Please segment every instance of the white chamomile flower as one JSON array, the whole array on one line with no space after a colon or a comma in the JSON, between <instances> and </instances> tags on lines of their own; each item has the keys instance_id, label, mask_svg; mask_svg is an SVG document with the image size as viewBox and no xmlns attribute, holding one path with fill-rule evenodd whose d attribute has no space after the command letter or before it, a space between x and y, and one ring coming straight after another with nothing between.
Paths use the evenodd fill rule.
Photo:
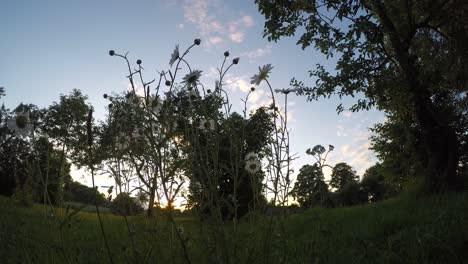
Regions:
<instances>
[{"instance_id":1,"label":"white chamomile flower","mask_svg":"<svg viewBox=\"0 0 468 264\"><path fill-rule=\"evenodd\" d=\"M9 130L15 134L17 136L26 137L30 134L32 130L32 126L30 122L29 112L27 111L21 111L23 112L18 112L16 113L16 117L13 119L8 120L7 125Z\"/></svg>"},{"instance_id":2,"label":"white chamomile flower","mask_svg":"<svg viewBox=\"0 0 468 264\"><path fill-rule=\"evenodd\" d=\"M254 84L258 86L261 82L261 81L265 80L269 77L268 75L273 68L270 63L265 65L260 68L259 66L259 73L254 75L255 76L251 77L251 84Z\"/></svg>"},{"instance_id":3,"label":"white chamomile flower","mask_svg":"<svg viewBox=\"0 0 468 264\"><path fill-rule=\"evenodd\" d=\"M299 90L297 89L275 89L275 92L278 93L282 93L286 95L292 92L296 92Z\"/></svg>"},{"instance_id":4,"label":"white chamomile flower","mask_svg":"<svg viewBox=\"0 0 468 264\"><path fill-rule=\"evenodd\" d=\"M172 66L177 59L178 59L180 55L179 54L179 45L176 45L174 50L172 54L171 55L170 62L169 60L169 64L172 68Z\"/></svg>"},{"instance_id":5,"label":"white chamomile flower","mask_svg":"<svg viewBox=\"0 0 468 264\"><path fill-rule=\"evenodd\" d=\"M182 83L186 83L190 86L193 86L199 79L201 75L202 71L198 70L193 70L184 77Z\"/></svg>"},{"instance_id":6,"label":"white chamomile flower","mask_svg":"<svg viewBox=\"0 0 468 264\"><path fill-rule=\"evenodd\" d=\"M254 174L260 170L261 166L261 162L257 159L255 160L250 160L246 161L245 166L246 171L251 174Z\"/></svg>"},{"instance_id":7,"label":"white chamomile flower","mask_svg":"<svg viewBox=\"0 0 468 264\"><path fill-rule=\"evenodd\" d=\"M249 161L254 160L258 160L258 156L257 154L253 152L249 152L245 157L246 162L247 161L251 160Z\"/></svg>"},{"instance_id":8,"label":"white chamomile flower","mask_svg":"<svg viewBox=\"0 0 468 264\"><path fill-rule=\"evenodd\" d=\"M201 121L200 119L199 129L206 131L213 131L215 128L215 121L213 119L209 119L209 120L202 119Z\"/></svg>"}]
</instances>

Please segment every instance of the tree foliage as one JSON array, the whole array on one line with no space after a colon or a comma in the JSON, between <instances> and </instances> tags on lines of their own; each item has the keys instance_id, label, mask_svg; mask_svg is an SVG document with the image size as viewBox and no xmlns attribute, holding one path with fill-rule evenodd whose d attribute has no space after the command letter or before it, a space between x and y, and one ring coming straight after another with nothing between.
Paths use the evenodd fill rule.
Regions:
<instances>
[{"instance_id":1,"label":"tree foliage","mask_svg":"<svg viewBox=\"0 0 468 264\"><path fill-rule=\"evenodd\" d=\"M349 164L342 162L341 163L337 163L333 168L331 176L330 185L330 187L334 188L338 191L341 191L345 186L347 184L350 182L357 182L359 181L359 177Z\"/></svg>"},{"instance_id":2,"label":"tree foliage","mask_svg":"<svg viewBox=\"0 0 468 264\"><path fill-rule=\"evenodd\" d=\"M298 42L303 48L313 46L329 57L337 57L336 69L332 71L319 64L315 70L310 71L310 75L317 78L316 85L311 87L300 81L293 79L291 84L297 88L299 93L307 96L311 100L332 95L348 96L365 95L350 109L354 111L369 109L373 106L399 117L403 116L419 127L419 143L424 155L414 156L424 168L425 184L430 192L450 188L457 188L458 184L456 173L459 159L461 137L456 132L456 125L451 120L457 117L452 109L460 104L453 98L466 97L468 64L468 32L465 27L468 15L468 8L464 1L357 1L288 1L256 0L260 11L265 17L265 35L269 40L276 41L285 36L291 36L299 31L303 32ZM338 105L338 112L344 110L343 105Z\"/></svg>"},{"instance_id":3,"label":"tree foliage","mask_svg":"<svg viewBox=\"0 0 468 264\"><path fill-rule=\"evenodd\" d=\"M325 182L323 172L317 164L312 165L304 165L297 176L296 181L292 190L292 195L298 202L302 207L322 206L326 206L329 198L329 193L328 186Z\"/></svg>"}]
</instances>

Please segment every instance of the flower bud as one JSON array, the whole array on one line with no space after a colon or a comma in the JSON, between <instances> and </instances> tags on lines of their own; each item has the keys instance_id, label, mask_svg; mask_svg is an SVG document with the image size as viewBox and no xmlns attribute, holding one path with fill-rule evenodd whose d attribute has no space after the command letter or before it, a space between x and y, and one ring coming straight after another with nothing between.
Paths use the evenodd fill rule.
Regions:
<instances>
[{"instance_id":1,"label":"flower bud","mask_svg":"<svg viewBox=\"0 0 468 264\"><path fill-rule=\"evenodd\" d=\"M140 65L142 62L142 60L138 59L136 63L138 64L136 65Z\"/></svg>"},{"instance_id":2,"label":"flower bud","mask_svg":"<svg viewBox=\"0 0 468 264\"><path fill-rule=\"evenodd\" d=\"M255 87L251 87L250 89L252 92L255 91Z\"/></svg>"},{"instance_id":3,"label":"flower bud","mask_svg":"<svg viewBox=\"0 0 468 264\"><path fill-rule=\"evenodd\" d=\"M211 90L209 89L207 89L207 93L210 94L211 92Z\"/></svg>"},{"instance_id":4,"label":"flower bud","mask_svg":"<svg viewBox=\"0 0 468 264\"><path fill-rule=\"evenodd\" d=\"M229 55L229 51L225 51L224 54L225 57L228 57Z\"/></svg>"},{"instance_id":5,"label":"flower bud","mask_svg":"<svg viewBox=\"0 0 468 264\"><path fill-rule=\"evenodd\" d=\"M108 98L108 95L107 94L103 94L103 98L106 99Z\"/></svg>"},{"instance_id":6,"label":"flower bud","mask_svg":"<svg viewBox=\"0 0 468 264\"><path fill-rule=\"evenodd\" d=\"M165 84L166 86L170 86L171 84L172 83L168 80L166 80Z\"/></svg>"},{"instance_id":7,"label":"flower bud","mask_svg":"<svg viewBox=\"0 0 468 264\"><path fill-rule=\"evenodd\" d=\"M194 40L194 44L196 45L200 45L201 41L201 39L198 39L198 38Z\"/></svg>"},{"instance_id":8,"label":"flower bud","mask_svg":"<svg viewBox=\"0 0 468 264\"><path fill-rule=\"evenodd\" d=\"M232 63L233 61L233 64L238 64L240 59L238 56L237 58L233 59Z\"/></svg>"},{"instance_id":9,"label":"flower bud","mask_svg":"<svg viewBox=\"0 0 468 264\"><path fill-rule=\"evenodd\" d=\"M114 50L110 50L109 53L110 56L114 56L115 55L115 51Z\"/></svg>"}]
</instances>

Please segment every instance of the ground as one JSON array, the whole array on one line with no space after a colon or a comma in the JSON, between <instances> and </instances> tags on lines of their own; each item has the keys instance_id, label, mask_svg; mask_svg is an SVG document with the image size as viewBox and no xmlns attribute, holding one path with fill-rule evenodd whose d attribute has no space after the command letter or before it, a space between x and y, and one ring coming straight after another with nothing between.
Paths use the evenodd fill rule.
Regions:
<instances>
[{"instance_id":1,"label":"ground","mask_svg":"<svg viewBox=\"0 0 468 264\"><path fill-rule=\"evenodd\" d=\"M254 223L240 222L236 239L228 239L231 263L468 263L468 193L448 193L442 195L422 197L407 194L379 203L345 208L327 209L315 208L283 217L273 217L274 231L267 234L262 232L271 218L261 217ZM0 263L109 263L96 214L89 212L80 212L67 219L65 209L55 210L55 214L42 205L24 208L9 198L0 197ZM150 219L142 216L128 217L128 227L124 218L104 212L103 221L114 263L183 263L184 259L179 241L170 222L163 215ZM177 217L177 225L183 227L185 240L192 263L215 262L216 252L208 250L217 242L207 239L206 223L189 217ZM229 222L225 224L227 235L234 232L233 223ZM265 240L271 241L268 248L263 247Z\"/></svg>"}]
</instances>

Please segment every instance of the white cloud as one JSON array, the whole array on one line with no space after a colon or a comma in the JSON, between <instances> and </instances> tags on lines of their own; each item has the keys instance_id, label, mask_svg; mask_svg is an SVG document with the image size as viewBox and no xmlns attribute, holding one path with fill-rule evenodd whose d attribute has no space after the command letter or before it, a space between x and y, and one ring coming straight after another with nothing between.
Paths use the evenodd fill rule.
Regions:
<instances>
[{"instance_id":1,"label":"white cloud","mask_svg":"<svg viewBox=\"0 0 468 264\"><path fill-rule=\"evenodd\" d=\"M223 38L219 37L215 36L217 37L211 37L207 40L212 44L218 44L223 42L224 41Z\"/></svg>"},{"instance_id":2,"label":"white cloud","mask_svg":"<svg viewBox=\"0 0 468 264\"><path fill-rule=\"evenodd\" d=\"M242 18L242 20L245 26L248 27L252 27L254 25L254 21L252 17L247 15L244 15Z\"/></svg>"},{"instance_id":3,"label":"white cloud","mask_svg":"<svg viewBox=\"0 0 468 264\"><path fill-rule=\"evenodd\" d=\"M182 29L186 26L182 23L179 23L177 26L178 29Z\"/></svg>"},{"instance_id":4,"label":"white cloud","mask_svg":"<svg viewBox=\"0 0 468 264\"><path fill-rule=\"evenodd\" d=\"M214 1L204 0L186 0L183 5L184 15L185 20L189 22L195 26L200 32L201 36L208 36L214 33L220 33L223 29L222 24L215 18L217 17L209 13L209 8L213 10Z\"/></svg>"},{"instance_id":5,"label":"white cloud","mask_svg":"<svg viewBox=\"0 0 468 264\"><path fill-rule=\"evenodd\" d=\"M246 31L255 24L254 19L248 15L241 15L239 19L228 22L229 15L225 9L221 8L222 3L218 0L185 0L183 3L183 9L185 21L195 26L201 36L209 40L203 43L207 46L221 44L223 39L229 39L234 42L239 43L245 39Z\"/></svg>"},{"instance_id":6,"label":"white cloud","mask_svg":"<svg viewBox=\"0 0 468 264\"><path fill-rule=\"evenodd\" d=\"M350 117L351 119L352 114L353 113L349 111L345 111L341 114L344 116L349 119Z\"/></svg>"},{"instance_id":7,"label":"white cloud","mask_svg":"<svg viewBox=\"0 0 468 264\"><path fill-rule=\"evenodd\" d=\"M337 125L336 128L337 128L336 135L339 137L345 137L349 135L347 134L343 125Z\"/></svg>"},{"instance_id":8,"label":"white cloud","mask_svg":"<svg viewBox=\"0 0 468 264\"><path fill-rule=\"evenodd\" d=\"M233 32L235 33L231 33L229 36L232 41L238 43L242 42L244 39L244 33L240 32Z\"/></svg>"},{"instance_id":9,"label":"white cloud","mask_svg":"<svg viewBox=\"0 0 468 264\"><path fill-rule=\"evenodd\" d=\"M250 62L254 62L256 58L262 57L267 55L271 53L272 46L271 45L267 45L267 46L263 48L259 48L254 50L242 53L241 55L246 57L248 58Z\"/></svg>"}]
</instances>

